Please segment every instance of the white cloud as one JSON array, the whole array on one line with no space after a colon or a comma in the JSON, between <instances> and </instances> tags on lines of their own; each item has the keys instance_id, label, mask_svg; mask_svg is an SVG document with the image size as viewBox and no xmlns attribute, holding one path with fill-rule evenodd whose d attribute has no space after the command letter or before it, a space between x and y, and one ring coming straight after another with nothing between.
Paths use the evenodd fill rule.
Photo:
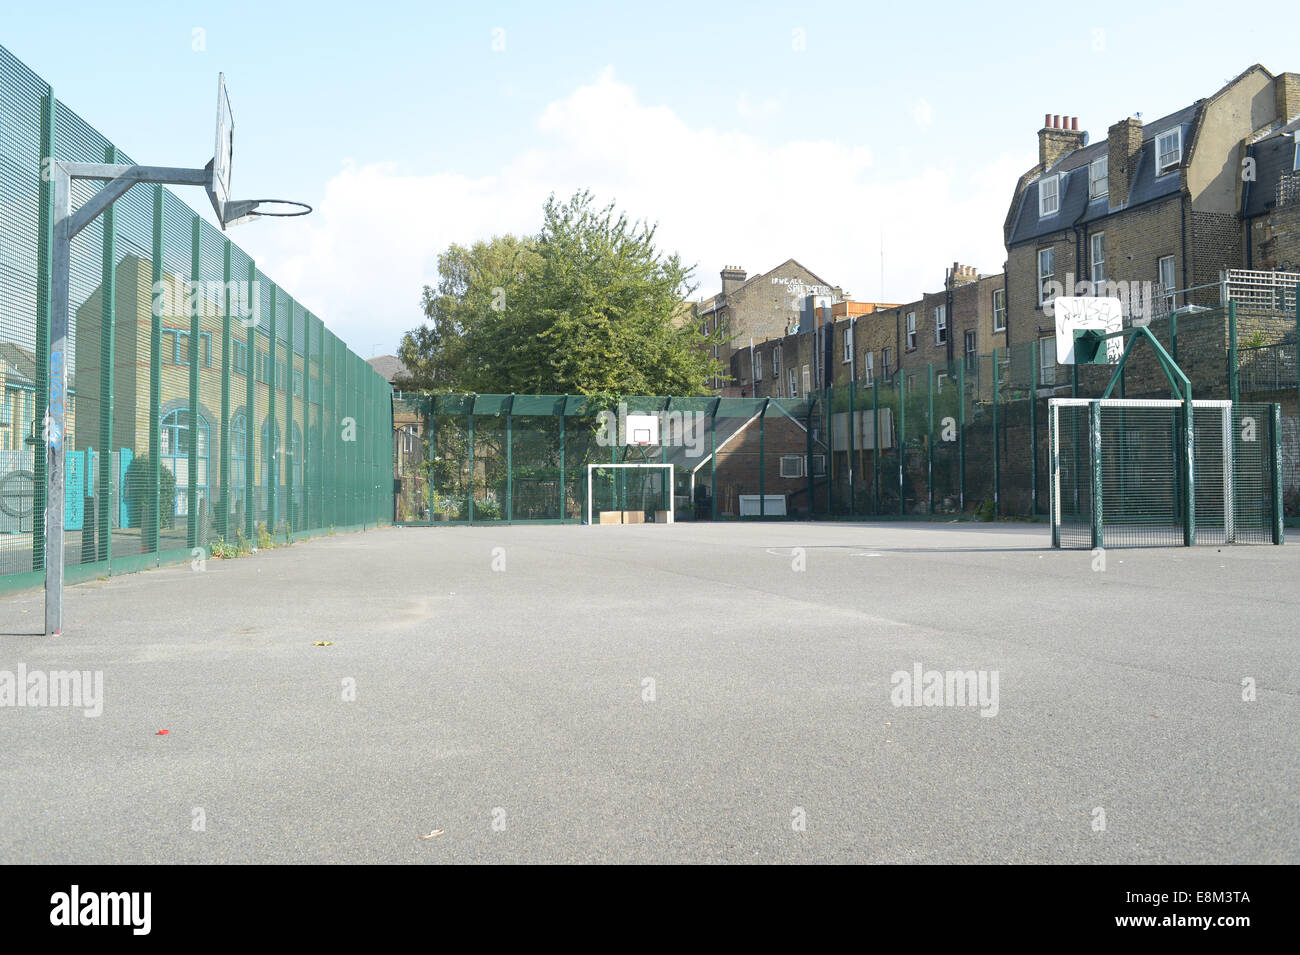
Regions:
<instances>
[{"instance_id":1,"label":"white cloud","mask_svg":"<svg viewBox=\"0 0 1300 955\"><path fill-rule=\"evenodd\" d=\"M791 257L864 300L880 295L880 234L885 231L886 296L899 302L941 286L945 266L955 259L992 272L1002 264L1001 225L1016 176L1032 163L1032 156L1002 156L981 166L959 165L954 159L888 177L873 174L873 154L866 144L808 137L796 126L785 141L772 142L736 131L690 127L668 107L647 105L608 68L591 82L543 109L526 144L487 175L417 174L393 164L345 165L328 185L316 214L268 236L258 261L358 351L393 350L403 332L418 323L421 287L436 282L436 257L451 241L464 243L503 232L532 232L539 226L542 204L552 191L562 198L583 186L632 215L659 220L658 244L698 264L699 295L714 293L722 265L739 262L753 273L766 270Z\"/></svg>"},{"instance_id":2,"label":"white cloud","mask_svg":"<svg viewBox=\"0 0 1300 955\"><path fill-rule=\"evenodd\" d=\"M742 93L738 100L737 111L740 116L745 119L765 119L779 114L784 107L786 100L784 95L765 99L757 101L751 100L747 94Z\"/></svg>"},{"instance_id":3,"label":"white cloud","mask_svg":"<svg viewBox=\"0 0 1300 955\"><path fill-rule=\"evenodd\" d=\"M930 127L933 122L933 110L930 104L924 99L920 99L914 106L913 114L916 125L920 128L924 129Z\"/></svg>"}]
</instances>

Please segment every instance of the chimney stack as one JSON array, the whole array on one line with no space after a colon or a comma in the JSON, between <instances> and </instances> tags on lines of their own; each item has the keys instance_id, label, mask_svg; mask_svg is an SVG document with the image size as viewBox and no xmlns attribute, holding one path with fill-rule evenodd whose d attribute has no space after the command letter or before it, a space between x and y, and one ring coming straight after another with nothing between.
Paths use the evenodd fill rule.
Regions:
<instances>
[{"instance_id":1,"label":"chimney stack","mask_svg":"<svg viewBox=\"0 0 1300 955\"><path fill-rule=\"evenodd\" d=\"M1045 169L1055 165L1060 159L1083 146L1084 133L1078 131L1078 118L1056 114L1046 114L1044 127L1039 133L1039 163Z\"/></svg>"},{"instance_id":2,"label":"chimney stack","mask_svg":"<svg viewBox=\"0 0 1300 955\"><path fill-rule=\"evenodd\" d=\"M1143 124L1141 120L1131 117L1111 126L1108 131L1108 181L1109 205L1113 208L1127 203L1133 179L1139 160L1143 138Z\"/></svg>"},{"instance_id":3,"label":"chimney stack","mask_svg":"<svg viewBox=\"0 0 1300 955\"><path fill-rule=\"evenodd\" d=\"M742 268L738 266L728 266L721 270L720 274L722 286L722 294L726 295L746 281L747 275L746 271Z\"/></svg>"},{"instance_id":4,"label":"chimney stack","mask_svg":"<svg viewBox=\"0 0 1300 955\"><path fill-rule=\"evenodd\" d=\"M1277 75L1274 80L1275 88L1275 101L1277 117L1281 122L1285 123L1300 115L1300 73L1287 72Z\"/></svg>"},{"instance_id":5,"label":"chimney stack","mask_svg":"<svg viewBox=\"0 0 1300 955\"><path fill-rule=\"evenodd\" d=\"M958 262L954 262L950 272L949 283L949 288L955 288L969 284L978 279L978 272L974 267L963 265Z\"/></svg>"}]
</instances>

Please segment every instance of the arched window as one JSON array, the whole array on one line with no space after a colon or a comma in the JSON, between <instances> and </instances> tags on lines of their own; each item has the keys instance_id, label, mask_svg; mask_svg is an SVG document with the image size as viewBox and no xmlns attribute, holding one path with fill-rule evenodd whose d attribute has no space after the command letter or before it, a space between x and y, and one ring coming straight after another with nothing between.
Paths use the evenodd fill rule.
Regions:
<instances>
[{"instance_id":1,"label":"arched window","mask_svg":"<svg viewBox=\"0 0 1300 955\"><path fill-rule=\"evenodd\" d=\"M234 414L230 423L230 499L233 505L243 500L245 488L247 461L247 418L242 412Z\"/></svg>"},{"instance_id":2,"label":"arched window","mask_svg":"<svg viewBox=\"0 0 1300 955\"><path fill-rule=\"evenodd\" d=\"M161 422L160 446L160 459L162 466L166 467L174 474L176 491L173 506L173 515L182 516L187 515L188 489L190 485L189 460L191 441L196 445L197 473L193 476L201 509L206 498L207 490L209 431L208 423L202 414L197 415L197 421L192 423L190 409L181 408L168 413Z\"/></svg>"}]
</instances>

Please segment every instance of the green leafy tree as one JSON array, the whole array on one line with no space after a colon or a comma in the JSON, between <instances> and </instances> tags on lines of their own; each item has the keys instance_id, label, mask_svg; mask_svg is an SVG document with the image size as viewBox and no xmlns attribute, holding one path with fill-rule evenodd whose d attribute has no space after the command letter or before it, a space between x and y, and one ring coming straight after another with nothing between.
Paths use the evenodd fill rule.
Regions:
<instances>
[{"instance_id":1,"label":"green leafy tree","mask_svg":"<svg viewBox=\"0 0 1300 955\"><path fill-rule=\"evenodd\" d=\"M590 192L580 191L567 201L547 200L541 231L534 237L501 236L469 247L451 246L439 259L439 286L424 292L425 325L406 334L399 354L412 374L402 387L444 391L608 395L704 394L708 378L726 376L711 347L721 342L721 331L703 336L686 301L694 290L691 273L676 254L664 255L655 246L655 227L615 211L613 204L598 208Z\"/></svg>"},{"instance_id":2,"label":"green leafy tree","mask_svg":"<svg viewBox=\"0 0 1300 955\"><path fill-rule=\"evenodd\" d=\"M540 265L533 239L504 235L467 246L453 244L438 257L439 282L436 288L425 287L421 298L426 323L406 333L399 347L399 356L409 371L408 377L396 383L404 389L444 392L465 390L466 365L475 357L466 352L466 336L477 324L504 309L514 290L532 277Z\"/></svg>"}]
</instances>

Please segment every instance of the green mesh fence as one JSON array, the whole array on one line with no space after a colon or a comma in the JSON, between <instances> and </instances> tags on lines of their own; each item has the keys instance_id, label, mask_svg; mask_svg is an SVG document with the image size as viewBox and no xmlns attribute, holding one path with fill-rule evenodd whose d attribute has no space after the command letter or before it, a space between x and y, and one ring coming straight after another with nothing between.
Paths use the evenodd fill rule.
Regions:
<instances>
[{"instance_id":1,"label":"green mesh fence","mask_svg":"<svg viewBox=\"0 0 1300 955\"><path fill-rule=\"evenodd\" d=\"M1062 547L1179 546L1192 537L1197 544L1280 543L1282 528L1277 405L1207 400L1192 403L1192 508L1188 507L1185 409L1181 402L1134 399L1107 400L1063 399L1051 403L1049 432L1052 450L1051 495L1054 543Z\"/></svg>"},{"instance_id":2,"label":"green mesh fence","mask_svg":"<svg viewBox=\"0 0 1300 955\"><path fill-rule=\"evenodd\" d=\"M217 543L286 538L327 528L380 523L393 517L391 390L385 381L178 196L161 187L137 185L72 242L70 285L64 565L80 569L69 581L205 554ZM0 47L0 271L4 305L0 316L0 575L7 588L38 584L44 568L45 447L33 439L47 399L50 190L40 179L41 158L126 164L132 161L53 96L50 86ZM73 208L93 196L101 184L74 180Z\"/></svg>"}]
</instances>

